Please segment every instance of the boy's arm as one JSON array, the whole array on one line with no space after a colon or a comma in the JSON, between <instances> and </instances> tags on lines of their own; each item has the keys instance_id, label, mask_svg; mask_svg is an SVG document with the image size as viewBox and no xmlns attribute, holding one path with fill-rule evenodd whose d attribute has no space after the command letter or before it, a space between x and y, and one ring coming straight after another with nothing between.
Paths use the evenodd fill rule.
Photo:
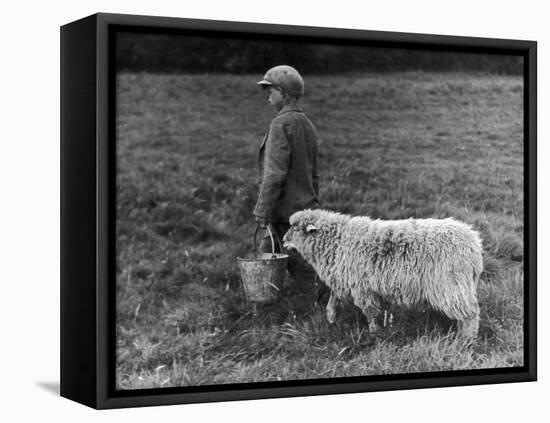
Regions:
<instances>
[{"instance_id":1,"label":"boy's arm","mask_svg":"<svg viewBox=\"0 0 550 423\"><path fill-rule=\"evenodd\" d=\"M265 145L265 149L263 175L257 202L253 212L255 216L267 220L271 219L273 209L276 203L279 198L286 179L290 158L290 146L282 124L274 123L271 127Z\"/></svg>"}]
</instances>

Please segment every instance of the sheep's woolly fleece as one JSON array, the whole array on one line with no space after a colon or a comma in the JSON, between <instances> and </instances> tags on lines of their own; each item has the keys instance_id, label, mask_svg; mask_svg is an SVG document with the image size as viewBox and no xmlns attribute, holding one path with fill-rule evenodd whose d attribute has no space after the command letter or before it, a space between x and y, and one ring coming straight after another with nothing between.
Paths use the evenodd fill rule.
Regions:
<instances>
[{"instance_id":1,"label":"sheep's woolly fleece","mask_svg":"<svg viewBox=\"0 0 550 423\"><path fill-rule=\"evenodd\" d=\"M482 245L478 233L469 226L452 218L438 219L376 220L367 217L353 217L324 210L305 210L293 214L290 219L291 228L285 238L315 269L320 277L337 297L348 297L368 315L380 311L380 300L407 307L428 305L461 322L471 321L469 332L477 333L479 310L477 298L477 282L483 268L482 257ZM314 225L318 230L306 231L307 225Z\"/></svg>"}]
</instances>

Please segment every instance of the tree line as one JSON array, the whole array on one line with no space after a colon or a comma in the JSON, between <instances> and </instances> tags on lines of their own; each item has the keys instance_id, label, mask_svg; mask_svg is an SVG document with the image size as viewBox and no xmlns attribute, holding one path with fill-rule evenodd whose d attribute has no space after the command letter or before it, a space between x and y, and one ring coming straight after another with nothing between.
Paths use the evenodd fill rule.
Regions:
<instances>
[{"instance_id":1,"label":"tree line","mask_svg":"<svg viewBox=\"0 0 550 423\"><path fill-rule=\"evenodd\" d=\"M497 54L408 49L357 45L324 44L270 40L256 40L174 35L130 33L118 33L116 40L116 66L119 71L177 72L196 73L262 73L270 67L280 64L290 64L305 73L322 74L359 71L374 72L409 71L413 70L434 71L477 71L504 74L523 74L523 60L521 56Z\"/></svg>"}]
</instances>

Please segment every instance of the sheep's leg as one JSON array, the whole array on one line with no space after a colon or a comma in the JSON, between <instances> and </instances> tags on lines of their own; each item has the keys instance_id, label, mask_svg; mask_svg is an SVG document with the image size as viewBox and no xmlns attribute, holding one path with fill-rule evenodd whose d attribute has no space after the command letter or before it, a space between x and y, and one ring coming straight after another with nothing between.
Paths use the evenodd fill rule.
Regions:
<instances>
[{"instance_id":1,"label":"sheep's leg","mask_svg":"<svg viewBox=\"0 0 550 423\"><path fill-rule=\"evenodd\" d=\"M367 318L368 324L368 329L370 333L374 333L378 331L379 330L379 326L376 321L376 316L378 315L379 311L378 307L365 307L367 308L362 308L362 312L365 316Z\"/></svg>"},{"instance_id":2,"label":"sheep's leg","mask_svg":"<svg viewBox=\"0 0 550 423\"><path fill-rule=\"evenodd\" d=\"M331 290L330 298L329 299L326 308L326 315L328 322L332 324L335 323L336 319L336 308L338 304L338 299L334 293L335 292Z\"/></svg>"},{"instance_id":3,"label":"sheep's leg","mask_svg":"<svg viewBox=\"0 0 550 423\"><path fill-rule=\"evenodd\" d=\"M454 277L456 278L450 280L455 283L450 289L448 295L439 296L430 300L430 302L445 313L450 318L458 321L458 336L466 340L473 340L477 337L479 326L479 319L480 311L475 288L477 281L470 280L467 276L461 274ZM442 298L446 298L447 302L437 302Z\"/></svg>"},{"instance_id":4,"label":"sheep's leg","mask_svg":"<svg viewBox=\"0 0 550 423\"><path fill-rule=\"evenodd\" d=\"M469 314L470 317L459 321L459 335L471 342L475 340L477 337L479 329L479 319L480 311L478 302L475 294L478 283L479 275L474 269L473 282L473 286L471 286L470 291L474 294L468 299L467 303L471 307L464 307L465 309L469 309L470 313Z\"/></svg>"},{"instance_id":5,"label":"sheep's leg","mask_svg":"<svg viewBox=\"0 0 550 423\"><path fill-rule=\"evenodd\" d=\"M373 316L369 316L368 319L369 333L376 333L379 329L379 327L374 317Z\"/></svg>"},{"instance_id":6,"label":"sheep's leg","mask_svg":"<svg viewBox=\"0 0 550 423\"><path fill-rule=\"evenodd\" d=\"M479 328L479 314L473 318L466 319L459 321L459 335L466 340L474 340L477 336Z\"/></svg>"}]
</instances>

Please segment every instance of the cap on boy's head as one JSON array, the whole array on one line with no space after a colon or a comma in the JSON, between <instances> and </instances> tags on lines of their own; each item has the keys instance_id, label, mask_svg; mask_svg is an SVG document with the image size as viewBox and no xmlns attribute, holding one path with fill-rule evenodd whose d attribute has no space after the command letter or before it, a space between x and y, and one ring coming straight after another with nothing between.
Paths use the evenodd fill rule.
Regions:
<instances>
[{"instance_id":1,"label":"cap on boy's head","mask_svg":"<svg viewBox=\"0 0 550 423\"><path fill-rule=\"evenodd\" d=\"M282 89L285 92L294 97L299 98L304 94L304 82L298 71L293 67L286 65L279 65L268 70L261 81L257 82L257 84L263 87L273 86L273 87Z\"/></svg>"}]
</instances>

